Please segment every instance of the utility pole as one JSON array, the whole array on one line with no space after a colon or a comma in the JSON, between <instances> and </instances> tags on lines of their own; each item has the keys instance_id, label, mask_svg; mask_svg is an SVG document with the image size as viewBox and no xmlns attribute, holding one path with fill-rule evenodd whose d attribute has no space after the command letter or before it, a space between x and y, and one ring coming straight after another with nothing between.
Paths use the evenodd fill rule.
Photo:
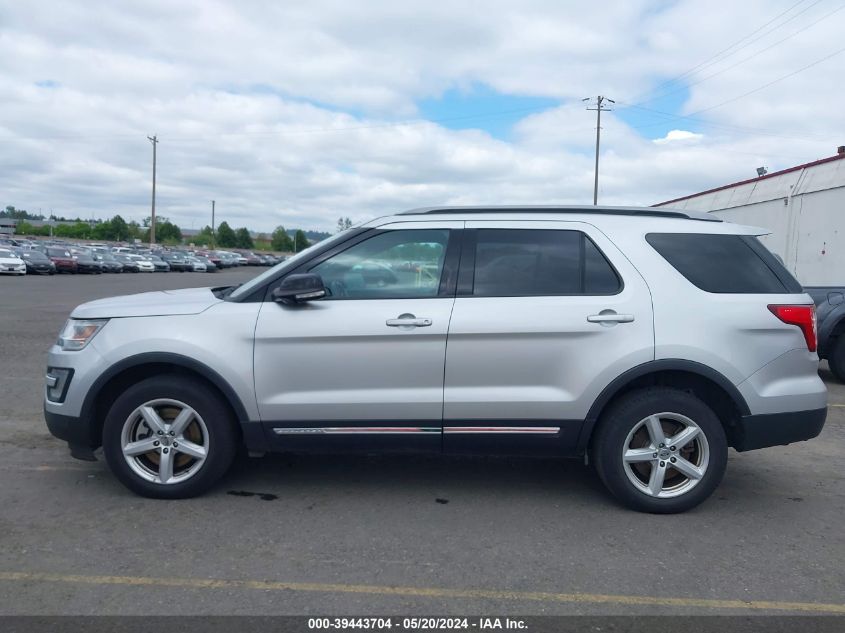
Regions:
<instances>
[{"instance_id":1,"label":"utility pole","mask_svg":"<svg viewBox=\"0 0 845 633\"><path fill-rule=\"evenodd\" d=\"M156 152L158 140L156 135L146 137L151 141L153 149L153 161L152 184L151 222L150 225L150 246L152 247L155 243L156 218L155 211L156 174Z\"/></svg>"},{"instance_id":2,"label":"utility pole","mask_svg":"<svg viewBox=\"0 0 845 633\"><path fill-rule=\"evenodd\" d=\"M587 110L590 111L595 110L597 114L596 141L595 160L594 189L593 204L597 206L599 167L599 162L601 119L601 111L611 111L611 108L603 106L603 102L616 103L612 99L599 95L596 99L596 107L588 107ZM582 101L590 101L590 98L586 98Z\"/></svg>"},{"instance_id":3,"label":"utility pole","mask_svg":"<svg viewBox=\"0 0 845 633\"><path fill-rule=\"evenodd\" d=\"M212 209L211 232L211 247L213 251L215 247L215 204L216 204L215 200L212 200Z\"/></svg>"}]
</instances>

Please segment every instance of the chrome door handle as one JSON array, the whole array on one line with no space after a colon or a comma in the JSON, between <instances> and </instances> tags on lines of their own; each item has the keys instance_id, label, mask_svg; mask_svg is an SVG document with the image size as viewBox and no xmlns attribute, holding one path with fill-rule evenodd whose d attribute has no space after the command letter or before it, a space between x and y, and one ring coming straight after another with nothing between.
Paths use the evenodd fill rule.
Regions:
<instances>
[{"instance_id":1,"label":"chrome door handle","mask_svg":"<svg viewBox=\"0 0 845 633\"><path fill-rule=\"evenodd\" d=\"M394 319L388 319L385 324L390 327L427 327L432 325L432 319L428 318L418 318L411 314L403 314Z\"/></svg>"},{"instance_id":2,"label":"chrome door handle","mask_svg":"<svg viewBox=\"0 0 845 633\"><path fill-rule=\"evenodd\" d=\"M626 323L634 321L634 316L629 314L603 313L604 314L599 314L587 316L587 321L593 323Z\"/></svg>"}]
</instances>

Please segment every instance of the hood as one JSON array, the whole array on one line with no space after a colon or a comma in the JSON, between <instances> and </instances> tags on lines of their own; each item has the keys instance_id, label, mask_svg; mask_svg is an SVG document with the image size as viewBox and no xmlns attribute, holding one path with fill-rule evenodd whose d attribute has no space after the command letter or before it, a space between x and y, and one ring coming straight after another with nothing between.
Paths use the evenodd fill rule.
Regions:
<instances>
[{"instance_id":1,"label":"hood","mask_svg":"<svg viewBox=\"0 0 845 633\"><path fill-rule=\"evenodd\" d=\"M197 314L222 301L214 296L210 288L191 288L176 290L158 291L100 299L80 305L71 312L71 318L113 318Z\"/></svg>"},{"instance_id":2,"label":"hood","mask_svg":"<svg viewBox=\"0 0 845 633\"><path fill-rule=\"evenodd\" d=\"M15 257L0 257L0 263L8 265L17 265L23 263L22 259Z\"/></svg>"}]
</instances>

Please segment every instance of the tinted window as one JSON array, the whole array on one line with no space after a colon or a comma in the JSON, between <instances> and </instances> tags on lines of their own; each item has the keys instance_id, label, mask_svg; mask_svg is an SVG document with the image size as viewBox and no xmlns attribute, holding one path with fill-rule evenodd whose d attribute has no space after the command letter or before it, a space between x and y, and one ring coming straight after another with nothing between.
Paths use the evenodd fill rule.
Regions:
<instances>
[{"instance_id":1,"label":"tinted window","mask_svg":"<svg viewBox=\"0 0 845 633\"><path fill-rule=\"evenodd\" d=\"M435 297L438 293L449 234L447 229L431 230L393 230L384 232L361 242L311 268L310 271L321 276L331 298L366 299Z\"/></svg>"},{"instance_id":2,"label":"tinted window","mask_svg":"<svg viewBox=\"0 0 845 633\"><path fill-rule=\"evenodd\" d=\"M714 293L734 293L775 294L801 292L801 286L765 247L755 237L734 235L653 233L646 236L647 241L677 270L689 281L700 289Z\"/></svg>"},{"instance_id":3,"label":"tinted window","mask_svg":"<svg viewBox=\"0 0 845 633\"><path fill-rule=\"evenodd\" d=\"M586 294L612 294L620 289L621 283L613 268L592 241L579 231L562 230L478 229L477 234L473 296L532 296Z\"/></svg>"}]
</instances>

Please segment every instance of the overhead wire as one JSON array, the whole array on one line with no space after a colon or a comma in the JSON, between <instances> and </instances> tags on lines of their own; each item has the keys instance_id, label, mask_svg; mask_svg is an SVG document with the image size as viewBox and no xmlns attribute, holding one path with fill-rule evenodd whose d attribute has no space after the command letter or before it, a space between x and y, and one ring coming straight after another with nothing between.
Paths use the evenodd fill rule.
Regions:
<instances>
[{"instance_id":1,"label":"overhead wire","mask_svg":"<svg viewBox=\"0 0 845 633\"><path fill-rule=\"evenodd\" d=\"M741 50L747 46L746 44L727 55L724 55L743 42L758 33L783 16L789 13L794 9L805 2L807 0L799 0L784 11L778 14L760 27L703 61L680 74L659 84L654 88L633 98L633 100L639 103L644 103L654 100L641 98L659 90L664 87L677 82L701 69L705 68L721 61ZM778 25L765 34L767 35L802 14L823 0L817 0L791 18Z\"/></svg>"}]
</instances>

